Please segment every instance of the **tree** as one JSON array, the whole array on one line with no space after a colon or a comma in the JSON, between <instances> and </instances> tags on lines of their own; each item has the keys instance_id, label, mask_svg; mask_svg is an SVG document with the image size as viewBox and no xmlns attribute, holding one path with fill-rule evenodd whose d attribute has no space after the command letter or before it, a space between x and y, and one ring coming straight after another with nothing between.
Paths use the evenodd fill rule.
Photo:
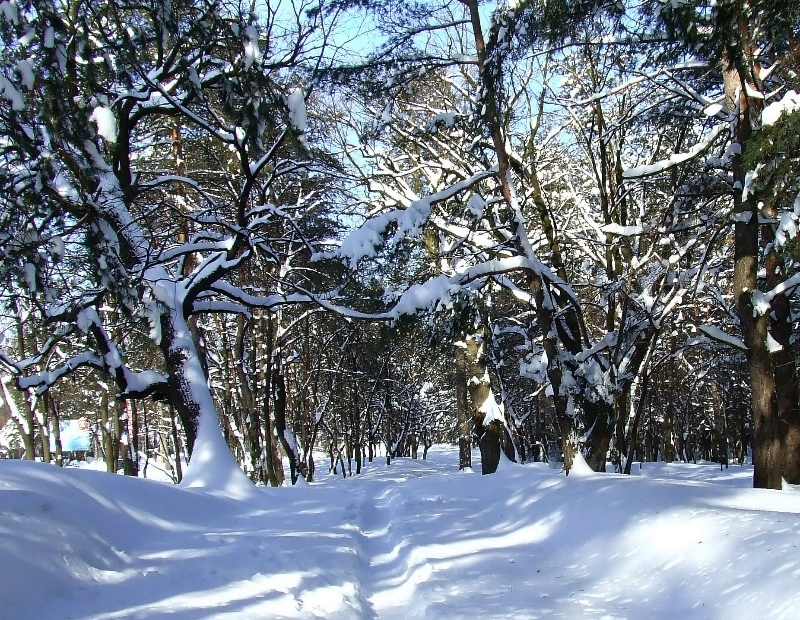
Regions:
<instances>
[{"instance_id":1,"label":"tree","mask_svg":"<svg viewBox=\"0 0 800 620\"><path fill-rule=\"evenodd\" d=\"M309 195L300 190L290 205L271 203L276 187L309 167L305 102L310 86L303 78L324 59L325 43L321 14L296 5L286 24L271 6L263 24L255 14L212 0L96 3L37 1L4 12L3 97L0 101L0 125L5 136L0 176L3 197L0 215L6 245L1 275L9 299L27 298L50 335L33 358L15 360L4 354L3 363L17 375L17 386L42 393L80 367L90 367L112 379L118 399L152 397L168 401L180 417L190 452L199 462L214 458L219 432L195 320L214 313L249 314L251 306L270 310L290 301L313 299L303 292L291 299L292 286L278 292L268 281L250 289L239 285L238 274L258 256L277 265L284 260L270 230L284 224L310 252L313 239L304 237L303 216L313 217ZM187 138L230 153L228 161L211 172L153 168L153 155L173 148L162 140L170 125ZM158 359L135 367L123 325L145 321ZM66 342L83 344L82 351L62 360L50 354ZM197 482L202 472L190 469L190 478ZM44 373L33 370L39 363L47 363Z\"/></svg>"},{"instance_id":2,"label":"tree","mask_svg":"<svg viewBox=\"0 0 800 620\"><path fill-rule=\"evenodd\" d=\"M794 285L784 279L778 237L785 219L779 212L787 203L760 202L755 181L761 166L776 167L776 160L762 159L768 154L759 138L762 125L769 125L769 115L765 116L764 102L792 78L793 35L800 20L795 3L769 1L753 4L732 0L726 0L708 9L693 3L660 11L661 21L674 37L693 49L698 56L710 62L721 64L725 107L730 125L729 194L734 231L733 296L747 354L753 404L754 430L754 487L781 488L781 477L784 471L793 478L797 470L797 375L794 361L786 360L791 332L786 295L794 290ZM765 266L766 280L759 279L760 264Z\"/></svg>"}]
</instances>

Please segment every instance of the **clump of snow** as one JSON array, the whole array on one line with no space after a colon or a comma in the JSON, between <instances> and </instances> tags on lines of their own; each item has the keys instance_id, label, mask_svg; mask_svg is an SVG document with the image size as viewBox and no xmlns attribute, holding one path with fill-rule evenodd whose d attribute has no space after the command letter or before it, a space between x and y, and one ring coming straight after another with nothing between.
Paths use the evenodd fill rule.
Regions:
<instances>
[{"instance_id":1,"label":"clump of snow","mask_svg":"<svg viewBox=\"0 0 800 620\"><path fill-rule=\"evenodd\" d=\"M724 110L723 104L717 103L713 103L706 106L703 110L704 114L709 117L713 117L715 116Z\"/></svg>"},{"instance_id":2,"label":"clump of snow","mask_svg":"<svg viewBox=\"0 0 800 620\"><path fill-rule=\"evenodd\" d=\"M0 94L11 103L13 111L21 111L25 109L25 103L23 98L19 91L16 88L13 83L0 74Z\"/></svg>"},{"instance_id":3,"label":"clump of snow","mask_svg":"<svg viewBox=\"0 0 800 620\"><path fill-rule=\"evenodd\" d=\"M439 113L427 122L427 131L430 133L435 133L438 131L438 127L441 125L447 128L453 127L455 125L456 113Z\"/></svg>"},{"instance_id":4,"label":"clump of snow","mask_svg":"<svg viewBox=\"0 0 800 620\"><path fill-rule=\"evenodd\" d=\"M28 60L19 60L16 65L16 69L20 77L23 84L28 90L32 90L35 82L33 68L31 64Z\"/></svg>"},{"instance_id":5,"label":"clump of snow","mask_svg":"<svg viewBox=\"0 0 800 620\"><path fill-rule=\"evenodd\" d=\"M502 404L498 404L494 395L490 389L488 397L481 406L479 411L484 414L483 424L487 425L494 421L498 421L502 424L505 419Z\"/></svg>"},{"instance_id":6,"label":"clump of snow","mask_svg":"<svg viewBox=\"0 0 800 620\"><path fill-rule=\"evenodd\" d=\"M443 300L449 298L450 292L455 286L447 276L442 274L419 284L411 285L400 297L392 311L393 317L398 318L403 315L413 315L420 310L431 309Z\"/></svg>"},{"instance_id":7,"label":"clump of snow","mask_svg":"<svg viewBox=\"0 0 800 620\"><path fill-rule=\"evenodd\" d=\"M797 235L798 231L798 217L795 213L785 211L781 213L781 219L778 227L775 233L776 241L779 246L783 246Z\"/></svg>"},{"instance_id":8,"label":"clump of snow","mask_svg":"<svg viewBox=\"0 0 800 620\"><path fill-rule=\"evenodd\" d=\"M753 314L754 317L767 314L770 310L771 306L771 296L760 291L757 290L752 292Z\"/></svg>"},{"instance_id":9,"label":"clump of snow","mask_svg":"<svg viewBox=\"0 0 800 620\"><path fill-rule=\"evenodd\" d=\"M98 134L105 140L110 143L115 143L117 136L117 124L115 115L111 108L104 106L97 106L91 114L90 119L96 123Z\"/></svg>"},{"instance_id":10,"label":"clump of snow","mask_svg":"<svg viewBox=\"0 0 800 620\"><path fill-rule=\"evenodd\" d=\"M766 344L769 352L774 353L782 350L783 349L782 345L775 340L769 332L766 339Z\"/></svg>"},{"instance_id":11,"label":"clump of snow","mask_svg":"<svg viewBox=\"0 0 800 620\"><path fill-rule=\"evenodd\" d=\"M47 251L56 261L60 260L64 257L65 253L65 244L63 238L59 236L52 236L48 242L47 247Z\"/></svg>"},{"instance_id":12,"label":"clump of snow","mask_svg":"<svg viewBox=\"0 0 800 620\"><path fill-rule=\"evenodd\" d=\"M800 95L793 90L789 90L781 100L772 103L764 108L762 112L762 126L770 126L776 124L782 115L792 113L800 109Z\"/></svg>"},{"instance_id":13,"label":"clump of snow","mask_svg":"<svg viewBox=\"0 0 800 620\"><path fill-rule=\"evenodd\" d=\"M734 348L745 351L747 350L745 343L740 339L728 334L718 327L709 325L699 325L698 329L711 339Z\"/></svg>"},{"instance_id":14,"label":"clump of snow","mask_svg":"<svg viewBox=\"0 0 800 620\"><path fill-rule=\"evenodd\" d=\"M580 450L576 450L573 456L573 461L572 466L569 471L569 478L581 478L598 475L594 472L585 460Z\"/></svg>"},{"instance_id":15,"label":"clump of snow","mask_svg":"<svg viewBox=\"0 0 800 620\"><path fill-rule=\"evenodd\" d=\"M476 220L482 217L485 209L486 203L484 199L478 194L472 194L469 199L467 205L467 209L472 215Z\"/></svg>"},{"instance_id":16,"label":"clump of snow","mask_svg":"<svg viewBox=\"0 0 800 620\"><path fill-rule=\"evenodd\" d=\"M24 264L23 269L23 274L25 282L28 288L32 292L36 292L37 288L36 273L36 266L32 263L29 262Z\"/></svg>"},{"instance_id":17,"label":"clump of snow","mask_svg":"<svg viewBox=\"0 0 800 620\"><path fill-rule=\"evenodd\" d=\"M624 226L613 223L605 225L600 230L605 233L620 236L635 236L644 234L646 232L644 227L638 225L636 226Z\"/></svg>"},{"instance_id":18,"label":"clump of snow","mask_svg":"<svg viewBox=\"0 0 800 620\"><path fill-rule=\"evenodd\" d=\"M721 124L713 130L700 142L695 145L686 152L674 154L668 158L652 164L643 165L627 169L623 171L623 178L630 179L644 177L658 174L671 168L691 160L697 157L712 145L717 138L727 129L727 125Z\"/></svg>"},{"instance_id":19,"label":"clump of snow","mask_svg":"<svg viewBox=\"0 0 800 620\"><path fill-rule=\"evenodd\" d=\"M55 43L55 32L52 26L48 26L45 30L43 41L44 47L49 49L54 47Z\"/></svg>"},{"instance_id":20,"label":"clump of snow","mask_svg":"<svg viewBox=\"0 0 800 620\"><path fill-rule=\"evenodd\" d=\"M19 24L19 13L16 4L8 0L4 0L3 2L0 2L0 14L6 22L16 25Z\"/></svg>"},{"instance_id":21,"label":"clump of snow","mask_svg":"<svg viewBox=\"0 0 800 620\"><path fill-rule=\"evenodd\" d=\"M249 70L252 65L261 60L261 55L259 45L259 35L257 27L254 25L249 25L245 30L244 56L245 70Z\"/></svg>"},{"instance_id":22,"label":"clump of snow","mask_svg":"<svg viewBox=\"0 0 800 620\"><path fill-rule=\"evenodd\" d=\"M296 88L287 96L286 100L291 124L299 134L300 140L308 148L307 140L304 134L306 133L308 127L307 112L305 101L305 94L303 88Z\"/></svg>"}]
</instances>

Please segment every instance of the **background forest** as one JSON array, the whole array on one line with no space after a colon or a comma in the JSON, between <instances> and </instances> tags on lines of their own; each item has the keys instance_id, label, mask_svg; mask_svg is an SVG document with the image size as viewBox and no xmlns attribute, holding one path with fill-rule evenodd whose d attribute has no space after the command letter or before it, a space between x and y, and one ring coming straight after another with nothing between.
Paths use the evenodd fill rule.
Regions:
<instances>
[{"instance_id":1,"label":"background forest","mask_svg":"<svg viewBox=\"0 0 800 620\"><path fill-rule=\"evenodd\" d=\"M712 460L724 464L752 459L757 488L800 483L800 401L797 376L800 188L800 5L787 0L694 2L567 0L530 1L236 0L3 0L0 4L0 355L2 446L5 455L63 462L59 422L81 419L110 470L135 475L153 462L180 481L185 463L222 436L238 464L254 481L274 485L311 478L322 468L355 475L365 460L425 456L433 442L460 443L461 468L470 467L470 446L477 441L484 473L494 472L501 458L562 462L567 473L580 453L592 469L629 471L633 461Z\"/></svg>"}]
</instances>

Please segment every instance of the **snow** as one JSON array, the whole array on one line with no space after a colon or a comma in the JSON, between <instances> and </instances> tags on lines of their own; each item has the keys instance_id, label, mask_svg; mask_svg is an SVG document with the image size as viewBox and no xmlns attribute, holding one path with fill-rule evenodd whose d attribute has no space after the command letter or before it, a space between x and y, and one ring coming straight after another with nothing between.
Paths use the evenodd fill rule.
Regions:
<instances>
[{"instance_id":1,"label":"snow","mask_svg":"<svg viewBox=\"0 0 800 620\"><path fill-rule=\"evenodd\" d=\"M298 133L298 138L305 148L309 148L308 140L305 134L308 128L307 111L305 100L305 91L301 88L295 88L286 98L290 121L292 125Z\"/></svg>"},{"instance_id":2,"label":"snow","mask_svg":"<svg viewBox=\"0 0 800 620\"><path fill-rule=\"evenodd\" d=\"M303 133L307 131L307 114L304 91L300 88L296 88L291 92L287 98L287 105L289 109L290 120L293 126L298 132Z\"/></svg>"},{"instance_id":3,"label":"snow","mask_svg":"<svg viewBox=\"0 0 800 620\"><path fill-rule=\"evenodd\" d=\"M0 95L1 95L10 102L14 111L21 111L25 109L25 103L23 97L11 82L0 74Z\"/></svg>"},{"instance_id":4,"label":"snow","mask_svg":"<svg viewBox=\"0 0 800 620\"><path fill-rule=\"evenodd\" d=\"M16 65L16 69L19 74L23 84L28 90L32 90L34 86L35 80L33 68L30 62L26 60L19 60Z\"/></svg>"},{"instance_id":5,"label":"snow","mask_svg":"<svg viewBox=\"0 0 800 620\"><path fill-rule=\"evenodd\" d=\"M467 205L467 209L472 215L476 219L480 219L483 215L486 205L485 200L478 194L472 194L469 199Z\"/></svg>"},{"instance_id":6,"label":"snow","mask_svg":"<svg viewBox=\"0 0 800 620\"><path fill-rule=\"evenodd\" d=\"M777 246L782 246L787 244L789 240L794 238L797 234L798 230L798 216L794 213L784 211L781 214L781 220L775 234Z\"/></svg>"},{"instance_id":7,"label":"snow","mask_svg":"<svg viewBox=\"0 0 800 620\"><path fill-rule=\"evenodd\" d=\"M782 350L782 345L775 340L772 335L768 333L766 339L766 343L769 353L775 353Z\"/></svg>"},{"instance_id":8,"label":"snow","mask_svg":"<svg viewBox=\"0 0 800 620\"><path fill-rule=\"evenodd\" d=\"M727 128L727 124L721 124L714 129L706 138L687 151L682 153L673 154L668 158L652 164L643 165L627 169L623 171L623 178L630 179L644 177L654 175L691 160L697 157L712 145L712 144Z\"/></svg>"},{"instance_id":9,"label":"snow","mask_svg":"<svg viewBox=\"0 0 800 620\"><path fill-rule=\"evenodd\" d=\"M715 464L635 464L631 477L574 470L568 477L544 464L518 465L507 462L491 477L458 471L458 448L433 446L426 461L397 458L391 465L369 463L360 477L321 476L321 481L289 489L263 488L242 501L154 481L19 461L0 461L0 561L6 569L0 584L0 608L8 618L142 619L249 618L601 618L791 618L799 607L800 494L795 486L783 491L752 490L750 466L722 470Z\"/></svg>"},{"instance_id":10,"label":"snow","mask_svg":"<svg viewBox=\"0 0 800 620\"><path fill-rule=\"evenodd\" d=\"M98 134L109 143L116 143L117 126L115 115L110 108L103 106L97 106L93 111L90 118L96 123Z\"/></svg>"},{"instance_id":11,"label":"snow","mask_svg":"<svg viewBox=\"0 0 800 620\"><path fill-rule=\"evenodd\" d=\"M771 126L778 122L781 116L785 114L790 114L800 109L800 96L793 90L789 90L781 100L772 103L764 108L762 112L762 126Z\"/></svg>"},{"instance_id":12,"label":"snow","mask_svg":"<svg viewBox=\"0 0 800 620\"><path fill-rule=\"evenodd\" d=\"M19 23L19 14L17 9L16 4L15 4L7 0L0 2L0 14L6 22L15 25Z\"/></svg>"},{"instance_id":13,"label":"snow","mask_svg":"<svg viewBox=\"0 0 800 620\"><path fill-rule=\"evenodd\" d=\"M624 237L641 235L646 232L643 226L624 226L614 223L613 223L602 226L601 231L605 233Z\"/></svg>"},{"instance_id":14,"label":"snow","mask_svg":"<svg viewBox=\"0 0 800 620\"><path fill-rule=\"evenodd\" d=\"M721 329L717 327L709 325L699 325L698 329L711 339L737 349L746 351L747 347L741 339L728 334Z\"/></svg>"},{"instance_id":15,"label":"snow","mask_svg":"<svg viewBox=\"0 0 800 620\"><path fill-rule=\"evenodd\" d=\"M201 416L194 451L180 486L190 489L202 489L212 495L242 500L256 495L256 488L244 474L233 457L221 433L217 421L208 414L214 410L205 409Z\"/></svg>"},{"instance_id":16,"label":"snow","mask_svg":"<svg viewBox=\"0 0 800 620\"><path fill-rule=\"evenodd\" d=\"M259 33L257 27L254 25L249 25L245 30L244 57L245 70L249 70L252 65L260 61L261 55L259 45Z\"/></svg>"}]
</instances>

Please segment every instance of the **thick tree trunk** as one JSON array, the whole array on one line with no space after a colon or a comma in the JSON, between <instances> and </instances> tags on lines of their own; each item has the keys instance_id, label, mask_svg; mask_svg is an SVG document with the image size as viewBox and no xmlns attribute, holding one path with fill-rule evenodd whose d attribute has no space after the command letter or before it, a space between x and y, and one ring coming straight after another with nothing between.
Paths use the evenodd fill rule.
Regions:
<instances>
[{"instance_id":1,"label":"thick tree trunk","mask_svg":"<svg viewBox=\"0 0 800 620\"><path fill-rule=\"evenodd\" d=\"M480 449L482 474L496 473L503 450L504 434L505 430L502 409L497 403L491 387L486 361L486 331L485 327L480 333L468 336L466 340L465 360L469 378L467 384L472 403L472 418Z\"/></svg>"},{"instance_id":2,"label":"thick tree trunk","mask_svg":"<svg viewBox=\"0 0 800 620\"><path fill-rule=\"evenodd\" d=\"M167 366L169 398L182 420L189 445L189 464L181 482L186 486L210 488L236 494L248 492L247 479L234 458L221 432L217 413L199 355L194 344L189 326L182 315L182 304L175 300L172 312L164 313L161 318L161 346Z\"/></svg>"},{"instance_id":3,"label":"thick tree trunk","mask_svg":"<svg viewBox=\"0 0 800 620\"><path fill-rule=\"evenodd\" d=\"M569 473L575 448L575 427L574 420L567 410L568 396L562 393L562 363L558 353L558 339L567 340L567 349L572 348L573 355L580 346L580 334L576 316L571 308L563 312L564 321L556 320L555 314L564 308L559 308L560 300L553 299L541 274L529 269L526 273L527 282L534 298L537 317L544 337L544 346L548 361L547 374L552 387L555 410L561 431L565 473ZM498 179L502 196L511 211L510 224L517 252L522 256L535 257L525 229L525 220L511 182L511 164L502 125L502 116L493 85L496 77L493 72L498 68L489 66L478 0L462 0L470 13L470 21L483 88L482 107L482 118L489 131L498 166ZM561 266L560 251L555 237L551 235L550 244L557 273ZM538 177L534 174L529 177L535 190L538 186ZM546 229L549 217L544 218L542 223Z\"/></svg>"},{"instance_id":4,"label":"thick tree trunk","mask_svg":"<svg viewBox=\"0 0 800 620\"><path fill-rule=\"evenodd\" d=\"M21 398L23 401L23 409L24 413L19 410L16 403L13 399L5 381L0 376L0 387L2 390L3 398L9 410L11 416L22 439L24 452L21 457L26 460L35 460L34 425L32 412L27 401L27 393L21 393Z\"/></svg>"},{"instance_id":5,"label":"thick tree trunk","mask_svg":"<svg viewBox=\"0 0 800 620\"><path fill-rule=\"evenodd\" d=\"M733 294L746 346L751 386L753 412L754 488L781 489L782 452L779 432L772 357L767 344L769 318L767 313L755 312L753 295L757 288L759 245L759 213L753 195L744 200L740 188L733 192L734 210L734 257ZM739 112L734 127L734 138L744 151L752 134L751 115L757 113L751 108L753 102L747 91L744 69L736 66L734 58L724 57L723 62L724 88L728 110ZM732 157L733 184L739 188L745 187L745 176L741 156L737 154Z\"/></svg>"},{"instance_id":6,"label":"thick tree trunk","mask_svg":"<svg viewBox=\"0 0 800 620\"><path fill-rule=\"evenodd\" d=\"M792 323L789 299L784 292L775 296L770 304L769 323L769 332L780 348L772 352L772 360L775 379L779 431L782 443L782 475L790 484L800 484L800 393L795 358L791 347ZM775 249L775 233L770 222L762 225L762 245L767 252L765 266L767 288L773 290L781 283L785 272L784 260ZM765 210L772 220L779 219L778 214L772 205L766 205Z\"/></svg>"},{"instance_id":7,"label":"thick tree trunk","mask_svg":"<svg viewBox=\"0 0 800 620\"><path fill-rule=\"evenodd\" d=\"M594 402L584 401L583 406L587 427L591 428L587 443L586 463L596 472L605 472L606 458L614 428L613 419L615 410L611 404L604 402Z\"/></svg>"}]
</instances>

